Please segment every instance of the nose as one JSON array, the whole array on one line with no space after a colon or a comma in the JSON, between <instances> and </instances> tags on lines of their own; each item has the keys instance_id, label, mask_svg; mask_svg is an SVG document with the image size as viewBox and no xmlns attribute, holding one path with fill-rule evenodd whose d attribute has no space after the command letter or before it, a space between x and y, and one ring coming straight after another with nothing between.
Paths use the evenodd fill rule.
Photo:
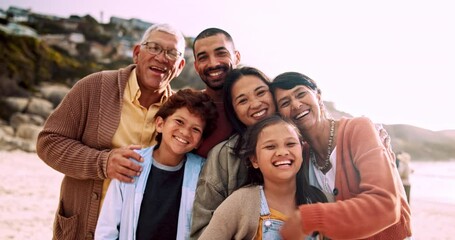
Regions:
<instances>
[{"instance_id":1,"label":"nose","mask_svg":"<svg viewBox=\"0 0 455 240\"><path fill-rule=\"evenodd\" d=\"M256 109L260 107L262 103L261 102L258 98L254 98L253 97L252 102L250 106L251 108Z\"/></svg>"},{"instance_id":2,"label":"nose","mask_svg":"<svg viewBox=\"0 0 455 240\"><path fill-rule=\"evenodd\" d=\"M277 148L276 153L277 156L285 156L289 154L289 152L288 148L285 147L285 146L281 146Z\"/></svg>"},{"instance_id":3,"label":"nose","mask_svg":"<svg viewBox=\"0 0 455 240\"><path fill-rule=\"evenodd\" d=\"M165 55L165 51L163 49L160 53L155 55L155 59L156 59L160 62L168 62L168 60Z\"/></svg>"},{"instance_id":4,"label":"nose","mask_svg":"<svg viewBox=\"0 0 455 240\"><path fill-rule=\"evenodd\" d=\"M191 129L187 127L181 127L179 130L182 135L186 137L188 137L190 135L191 131Z\"/></svg>"},{"instance_id":5,"label":"nose","mask_svg":"<svg viewBox=\"0 0 455 240\"><path fill-rule=\"evenodd\" d=\"M302 105L302 103L296 99L292 99L291 101L291 105L292 109L299 109Z\"/></svg>"},{"instance_id":6,"label":"nose","mask_svg":"<svg viewBox=\"0 0 455 240\"><path fill-rule=\"evenodd\" d=\"M218 61L217 61L216 57L209 56L209 67L216 67L218 65Z\"/></svg>"}]
</instances>

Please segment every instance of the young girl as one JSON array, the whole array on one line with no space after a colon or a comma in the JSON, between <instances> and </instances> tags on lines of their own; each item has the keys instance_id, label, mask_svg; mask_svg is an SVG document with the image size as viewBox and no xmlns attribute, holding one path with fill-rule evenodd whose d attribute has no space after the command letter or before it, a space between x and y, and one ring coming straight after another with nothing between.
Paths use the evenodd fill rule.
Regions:
<instances>
[{"instance_id":1,"label":"young girl","mask_svg":"<svg viewBox=\"0 0 455 240\"><path fill-rule=\"evenodd\" d=\"M291 214L297 209L296 196L296 176L302 164L302 138L299 131L291 121L274 114L249 127L244 136L244 141L238 156L248 164L248 177L251 184L236 191L227 198L216 210L211 220L199 239L280 239L279 230L283 222ZM306 201L311 203L311 198Z\"/></svg>"},{"instance_id":2,"label":"young girl","mask_svg":"<svg viewBox=\"0 0 455 240\"><path fill-rule=\"evenodd\" d=\"M189 230L191 219L191 214L196 186L200 171L205 159L189 152L198 147L204 137L208 135L213 129L217 115L214 104L207 95L199 91L186 89L179 91L170 97L160 108L155 117L156 129L158 133L157 138L157 145L139 150L138 152L144 159L142 164L143 170L140 176L135 178L133 183L126 183L115 180L111 182L102 207L95 234L95 239L187 239L189 235Z\"/></svg>"}]
</instances>

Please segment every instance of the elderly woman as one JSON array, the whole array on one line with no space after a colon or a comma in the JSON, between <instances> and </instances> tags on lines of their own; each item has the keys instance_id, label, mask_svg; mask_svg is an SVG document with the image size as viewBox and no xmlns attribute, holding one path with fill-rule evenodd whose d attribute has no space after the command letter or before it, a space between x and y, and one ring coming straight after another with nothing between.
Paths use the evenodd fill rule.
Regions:
<instances>
[{"instance_id":1,"label":"elderly woman","mask_svg":"<svg viewBox=\"0 0 455 240\"><path fill-rule=\"evenodd\" d=\"M310 184L319 188L332 200L328 203L318 203L300 206L284 225L281 232L284 239L301 239L301 234L309 234L316 231L331 239L406 239L411 237L410 210L395 164L395 157L389 145L385 144L374 123L369 119L365 117L333 119L326 113L320 90L315 82L305 75L295 72L287 72L277 76L273 81L270 88L275 100L277 108L281 115L292 119L299 128L310 150L304 160L307 167L307 174Z\"/></svg>"}]
</instances>

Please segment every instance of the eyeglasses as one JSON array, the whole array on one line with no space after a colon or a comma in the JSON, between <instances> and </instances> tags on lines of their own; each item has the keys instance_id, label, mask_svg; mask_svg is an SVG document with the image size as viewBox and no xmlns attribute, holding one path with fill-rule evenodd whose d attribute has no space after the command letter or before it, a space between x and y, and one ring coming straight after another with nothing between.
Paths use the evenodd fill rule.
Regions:
<instances>
[{"instance_id":1,"label":"eyeglasses","mask_svg":"<svg viewBox=\"0 0 455 240\"><path fill-rule=\"evenodd\" d=\"M164 53L165 57L169 60L174 61L178 59L178 57L182 56L182 53L178 51L175 49L163 49L163 47L156 43L152 42L147 42L140 44L145 47L145 50L149 53L153 55L158 55L162 53L164 50Z\"/></svg>"}]
</instances>

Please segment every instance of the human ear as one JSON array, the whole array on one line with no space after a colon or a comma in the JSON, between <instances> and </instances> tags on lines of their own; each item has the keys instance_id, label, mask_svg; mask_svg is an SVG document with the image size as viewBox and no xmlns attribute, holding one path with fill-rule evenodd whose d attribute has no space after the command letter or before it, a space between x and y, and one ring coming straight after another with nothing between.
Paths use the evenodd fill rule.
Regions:
<instances>
[{"instance_id":1,"label":"human ear","mask_svg":"<svg viewBox=\"0 0 455 240\"><path fill-rule=\"evenodd\" d=\"M249 158L251 163L252 163L252 166L256 169L258 169L259 168L258 161L255 155L254 155Z\"/></svg>"},{"instance_id":2,"label":"human ear","mask_svg":"<svg viewBox=\"0 0 455 240\"><path fill-rule=\"evenodd\" d=\"M178 64L177 70L176 77L178 77L182 71L186 63L185 59L182 57L182 59L180 61L179 66Z\"/></svg>"},{"instance_id":3,"label":"human ear","mask_svg":"<svg viewBox=\"0 0 455 240\"><path fill-rule=\"evenodd\" d=\"M164 119L162 117L158 116L155 120L156 132L161 133L162 133L164 123Z\"/></svg>"},{"instance_id":4,"label":"human ear","mask_svg":"<svg viewBox=\"0 0 455 240\"><path fill-rule=\"evenodd\" d=\"M133 51L133 61L136 65L138 62L138 56L140 51L140 47L142 47L138 44L134 46Z\"/></svg>"},{"instance_id":5,"label":"human ear","mask_svg":"<svg viewBox=\"0 0 455 240\"><path fill-rule=\"evenodd\" d=\"M238 65L240 63L241 59L241 55L239 51L235 50L236 61L236 65Z\"/></svg>"}]
</instances>

